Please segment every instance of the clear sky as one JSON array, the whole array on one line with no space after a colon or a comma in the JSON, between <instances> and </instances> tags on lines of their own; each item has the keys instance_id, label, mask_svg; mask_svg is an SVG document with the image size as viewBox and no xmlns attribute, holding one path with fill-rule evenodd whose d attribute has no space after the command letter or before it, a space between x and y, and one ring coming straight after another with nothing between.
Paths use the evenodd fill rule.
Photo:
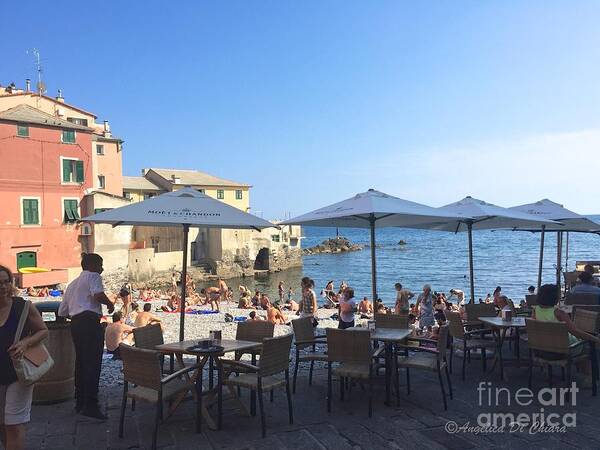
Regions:
<instances>
[{"instance_id":1,"label":"clear sky","mask_svg":"<svg viewBox=\"0 0 600 450\"><path fill-rule=\"evenodd\" d=\"M34 47L40 49L49 95L61 88L67 101L92 111L111 122L113 133L124 139L124 174L138 176L142 167L190 168L254 185L251 201L254 212L273 219L298 214L337 201L372 187L411 200L438 206L472 195L503 206L525 203L548 197L582 213L600 213L598 179L600 165L600 3L593 1L414 2L392 1L273 1L36 2L5 8L0 16L0 82L24 85L24 78L36 79L32 57L25 52Z\"/></svg>"}]
</instances>

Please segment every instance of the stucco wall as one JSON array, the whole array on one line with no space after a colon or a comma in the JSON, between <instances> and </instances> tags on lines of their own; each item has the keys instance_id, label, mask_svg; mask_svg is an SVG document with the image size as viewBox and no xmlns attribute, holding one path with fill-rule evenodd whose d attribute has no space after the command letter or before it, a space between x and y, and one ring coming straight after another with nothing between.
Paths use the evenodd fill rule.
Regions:
<instances>
[{"instance_id":1,"label":"stucco wall","mask_svg":"<svg viewBox=\"0 0 600 450\"><path fill-rule=\"evenodd\" d=\"M133 249L129 251L128 261L129 275L129 279L133 281L145 281L151 279L156 271L154 263L154 249L150 248L148 249Z\"/></svg>"},{"instance_id":2,"label":"stucco wall","mask_svg":"<svg viewBox=\"0 0 600 450\"><path fill-rule=\"evenodd\" d=\"M81 249L79 241L79 229L77 225L64 224L63 199L70 198L81 200L84 190L91 187L91 160L89 152L91 145L91 137L90 133L76 132L76 144L66 144L61 142L61 130L57 128L47 128L30 126L28 138L17 137L15 123L0 123L0 155L2 155L2 168L0 172L0 250L0 262L8 266L12 270L16 270L16 254L23 251L34 251L37 255L37 266L53 269L75 267L79 266ZM85 181L81 183L62 183L61 156L84 161ZM22 225L22 197L38 198L40 225Z\"/></svg>"}]
</instances>

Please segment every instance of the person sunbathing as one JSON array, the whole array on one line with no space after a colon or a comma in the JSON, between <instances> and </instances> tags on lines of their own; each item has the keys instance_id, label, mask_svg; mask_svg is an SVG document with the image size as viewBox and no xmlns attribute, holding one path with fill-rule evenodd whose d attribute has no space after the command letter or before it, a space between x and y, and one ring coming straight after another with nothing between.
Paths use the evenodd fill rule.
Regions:
<instances>
[{"instance_id":1,"label":"person sunbathing","mask_svg":"<svg viewBox=\"0 0 600 450\"><path fill-rule=\"evenodd\" d=\"M249 321L259 321L264 320L261 316L257 315L256 311L251 311L249 314Z\"/></svg>"},{"instance_id":2,"label":"person sunbathing","mask_svg":"<svg viewBox=\"0 0 600 450\"><path fill-rule=\"evenodd\" d=\"M271 303L269 298L266 294L262 293L260 299L260 306L263 310L267 310L271 305Z\"/></svg>"},{"instance_id":3,"label":"person sunbathing","mask_svg":"<svg viewBox=\"0 0 600 450\"><path fill-rule=\"evenodd\" d=\"M291 312L297 312L299 309L299 304L295 301L293 299L289 299L288 302L286 302L285 308L289 310Z\"/></svg>"},{"instance_id":4,"label":"person sunbathing","mask_svg":"<svg viewBox=\"0 0 600 450\"><path fill-rule=\"evenodd\" d=\"M38 292L38 297L48 297L49 295L49 288L47 287L42 287Z\"/></svg>"},{"instance_id":5,"label":"person sunbathing","mask_svg":"<svg viewBox=\"0 0 600 450\"><path fill-rule=\"evenodd\" d=\"M180 300L178 296L179 295L173 294L168 300L166 305L161 307L162 310L166 312L175 312L179 310L179 306Z\"/></svg>"},{"instance_id":6,"label":"person sunbathing","mask_svg":"<svg viewBox=\"0 0 600 450\"><path fill-rule=\"evenodd\" d=\"M155 315L151 313L151 304L147 303L143 307L143 311L137 313L133 326L137 328L138 327L143 327L147 325L156 323L160 324L162 329L161 319Z\"/></svg>"},{"instance_id":7,"label":"person sunbathing","mask_svg":"<svg viewBox=\"0 0 600 450\"><path fill-rule=\"evenodd\" d=\"M274 307L270 305L269 306L267 310L267 320L276 325L281 324L282 325L286 323L286 318L278 308L279 307Z\"/></svg>"},{"instance_id":8,"label":"person sunbathing","mask_svg":"<svg viewBox=\"0 0 600 450\"><path fill-rule=\"evenodd\" d=\"M255 308L252 304L250 296L247 293L241 297L238 303L238 308L243 309L255 309Z\"/></svg>"},{"instance_id":9,"label":"person sunbathing","mask_svg":"<svg viewBox=\"0 0 600 450\"><path fill-rule=\"evenodd\" d=\"M358 306L358 313L366 315L371 315L373 312L373 307L371 303L366 296L361 301Z\"/></svg>"},{"instance_id":10,"label":"person sunbathing","mask_svg":"<svg viewBox=\"0 0 600 450\"><path fill-rule=\"evenodd\" d=\"M254 295L252 298L252 305L256 307L258 307L260 303L261 294L259 290L256 290Z\"/></svg>"},{"instance_id":11,"label":"person sunbathing","mask_svg":"<svg viewBox=\"0 0 600 450\"><path fill-rule=\"evenodd\" d=\"M36 297L38 296L38 291L33 287L28 287L26 293L27 296L31 296Z\"/></svg>"}]
</instances>

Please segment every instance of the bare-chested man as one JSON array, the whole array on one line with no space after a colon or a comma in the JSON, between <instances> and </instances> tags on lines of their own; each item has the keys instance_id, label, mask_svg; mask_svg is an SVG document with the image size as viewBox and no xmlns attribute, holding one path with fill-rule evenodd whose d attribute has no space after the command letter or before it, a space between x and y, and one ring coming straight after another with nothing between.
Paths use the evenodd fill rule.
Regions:
<instances>
[{"instance_id":1,"label":"bare-chested man","mask_svg":"<svg viewBox=\"0 0 600 450\"><path fill-rule=\"evenodd\" d=\"M282 312L276 307L269 305L267 311L267 320L271 322L276 325L280 324L282 325L286 323L286 319Z\"/></svg>"},{"instance_id":2,"label":"bare-chested man","mask_svg":"<svg viewBox=\"0 0 600 450\"><path fill-rule=\"evenodd\" d=\"M134 322L134 327L143 327L149 324L157 323L161 324L161 330L162 328L161 319L150 312L152 307L151 303L146 303L143 307L143 312L138 312Z\"/></svg>"},{"instance_id":3,"label":"bare-chested man","mask_svg":"<svg viewBox=\"0 0 600 450\"><path fill-rule=\"evenodd\" d=\"M220 300L228 301L228 287L224 280L222 278L218 278L218 288L220 295Z\"/></svg>"},{"instance_id":4,"label":"bare-chested man","mask_svg":"<svg viewBox=\"0 0 600 450\"><path fill-rule=\"evenodd\" d=\"M220 311L220 303L222 296L220 289L217 287L210 287L201 290L201 293L205 294L207 298L211 305L212 310Z\"/></svg>"},{"instance_id":5,"label":"bare-chested man","mask_svg":"<svg viewBox=\"0 0 600 450\"><path fill-rule=\"evenodd\" d=\"M358 312L361 314L365 314L369 315L373 313L373 307L370 301L369 301L367 297L364 297L358 306Z\"/></svg>"}]
</instances>

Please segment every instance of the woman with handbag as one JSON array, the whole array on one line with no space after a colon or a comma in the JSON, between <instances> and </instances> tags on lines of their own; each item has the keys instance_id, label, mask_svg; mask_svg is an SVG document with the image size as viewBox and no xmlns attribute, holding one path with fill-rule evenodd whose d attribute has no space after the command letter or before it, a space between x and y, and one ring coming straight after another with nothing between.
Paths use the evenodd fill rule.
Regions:
<instances>
[{"instance_id":1,"label":"woman with handbag","mask_svg":"<svg viewBox=\"0 0 600 450\"><path fill-rule=\"evenodd\" d=\"M32 400L33 384L26 384L18 379L13 361L21 361L29 348L40 343L48 336L48 330L36 308L25 308L27 302L19 297L14 297L13 277L11 271L4 266L0 266L0 412L0 438L6 450L23 450L25 445L25 424L29 422ZM22 311L27 313L21 334L17 336Z\"/></svg>"}]
</instances>

